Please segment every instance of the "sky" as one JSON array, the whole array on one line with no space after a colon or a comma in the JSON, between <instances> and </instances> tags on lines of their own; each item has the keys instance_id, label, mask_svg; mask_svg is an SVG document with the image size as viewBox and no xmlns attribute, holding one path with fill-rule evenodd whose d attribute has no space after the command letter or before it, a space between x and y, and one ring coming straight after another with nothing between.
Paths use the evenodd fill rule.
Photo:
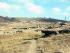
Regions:
<instances>
[{"instance_id":1,"label":"sky","mask_svg":"<svg viewBox=\"0 0 70 53\"><path fill-rule=\"evenodd\" d=\"M65 15L67 18L67 20L70 20L69 16L70 18L70 0L0 0L0 16L4 16L15 17L48 17L49 18L50 17L60 19L65 19Z\"/></svg>"}]
</instances>

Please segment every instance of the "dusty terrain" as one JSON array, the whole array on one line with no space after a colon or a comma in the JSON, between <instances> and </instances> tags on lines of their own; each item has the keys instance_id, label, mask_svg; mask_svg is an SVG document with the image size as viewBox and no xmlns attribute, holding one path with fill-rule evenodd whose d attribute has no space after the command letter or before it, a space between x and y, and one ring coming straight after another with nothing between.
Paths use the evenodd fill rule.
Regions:
<instances>
[{"instance_id":1,"label":"dusty terrain","mask_svg":"<svg viewBox=\"0 0 70 53\"><path fill-rule=\"evenodd\" d=\"M59 33L56 35L54 35L54 34L47 37L43 37L44 34L39 30L49 29L50 30L51 29L55 31L57 31L63 29L70 29L70 24L69 23L65 23L65 25L59 25L59 23L46 22L34 21L21 21L19 22L14 22L4 23L0 23L0 53L70 53L70 33L65 33L59 34Z\"/></svg>"}]
</instances>

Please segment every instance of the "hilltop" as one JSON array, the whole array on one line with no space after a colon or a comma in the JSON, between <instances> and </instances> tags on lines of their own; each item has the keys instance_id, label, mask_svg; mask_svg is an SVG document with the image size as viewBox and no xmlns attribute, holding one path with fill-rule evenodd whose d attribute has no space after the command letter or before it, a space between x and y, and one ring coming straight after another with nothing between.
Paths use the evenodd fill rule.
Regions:
<instances>
[{"instance_id":1,"label":"hilltop","mask_svg":"<svg viewBox=\"0 0 70 53\"><path fill-rule=\"evenodd\" d=\"M16 19L14 18L6 17L0 16L0 22L7 22L16 21Z\"/></svg>"},{"instance_id":2,"label":"hilltop","mask_svg":"<svg viewBox=\"0 0 70 53\"><path fill-rule=\"evenodd\" d=\"M34 18L30 17L32 18L24 17L20 18L12 17L6 17L0 16L0 22L8 22L21 21L34 21L47 22L66 22L68 21L56 19L50 18L44 18L40 17Z\"/></svg>"}]
</instances>

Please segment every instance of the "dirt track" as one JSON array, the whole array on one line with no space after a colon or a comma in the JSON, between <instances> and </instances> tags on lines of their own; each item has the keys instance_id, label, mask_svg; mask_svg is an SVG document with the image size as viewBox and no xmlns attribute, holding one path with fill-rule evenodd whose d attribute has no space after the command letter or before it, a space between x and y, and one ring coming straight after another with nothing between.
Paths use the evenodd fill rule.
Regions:
<instances>
[{"instance_id":1,"label":"dirt track","mask_svg":"<svg viewBox=\"0 0 70 53\"><path fill-rule=\"evenodd\" d=\"M36 53L37 43L36 45L36 40L31 40L30 42L32 43L30 44L26 53Z\"/></svg>"}]
</instances>

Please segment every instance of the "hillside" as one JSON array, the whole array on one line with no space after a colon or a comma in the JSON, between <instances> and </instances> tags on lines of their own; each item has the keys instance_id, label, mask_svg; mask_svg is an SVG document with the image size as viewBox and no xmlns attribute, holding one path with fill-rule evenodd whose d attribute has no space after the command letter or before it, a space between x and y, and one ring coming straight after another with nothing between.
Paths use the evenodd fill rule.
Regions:
<instances>
[{"instance_id":1,"label":"hillside","mask_svg":"<svg viewBox=\"0 0 70 53\"><path fill-rule=\"evenodd\" d=\"M20 21L25 21L23 20L28 21L33 21L34 20L44 22L66 22L68 21L61 20L50 18L45 18L39 17L41 18L37 17L39 18L32 18L24 17L20 18L12 17L14 18L0 16L0 22L7 22Z\"/></svg>"},{"instance_id":2,"label":"hillside","mask_svg":"<svg viewBox=\"0 0 70 53\"><path fill-rule=\"evenodd\" d=\"M15 21L15 18L12 18L0 16L0 22L8 22Z\"/></svg>"},{"instance_id":3,"label":"hillside","mask_svg":"<svg viewBox=\"0 0 70 53\"><path fill-rule=\"evenodd\" d=\"M40 18L36 19L39 21L50 22L66 22L68 21L62 20L61 20L50 18Z\"/></svg>"},{"instance_id":4,"label":"hillside","mask_svg":"<svg viewBox=\"0 0 70 53\"><path fill-rule=\"evenodd\" d=\"M55 19L51 18L45 18L39 17L35 18L31 17L33 18L22 17L24 18L16 18L17 20L21 20L32 21L34 20L44 22L68 22L64 20Z\"/></svg>"}]
</instances>

